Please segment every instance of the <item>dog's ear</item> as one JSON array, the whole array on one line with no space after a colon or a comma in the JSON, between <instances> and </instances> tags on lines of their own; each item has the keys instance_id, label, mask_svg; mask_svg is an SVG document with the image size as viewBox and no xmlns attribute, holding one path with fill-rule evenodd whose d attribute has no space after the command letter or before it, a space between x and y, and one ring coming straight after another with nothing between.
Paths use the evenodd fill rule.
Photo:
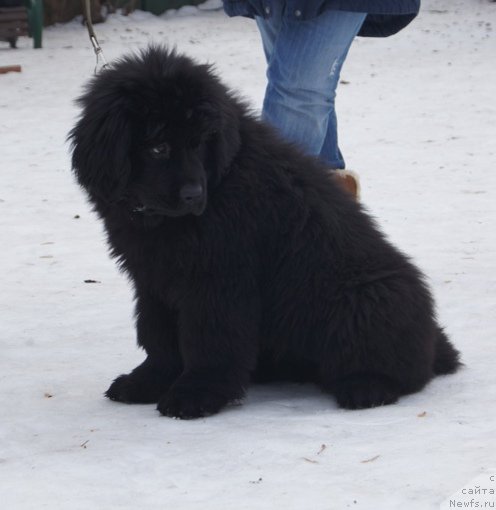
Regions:
<instances>
[{"instance_id":1,"label":"dog's ear","mask_svg":"<svg viewBox=\"0 0 496 510\"><path fill-rule=\"evenodd\" d=\"M78 101L83 105L83 114L68 137L72 144L72 167L79 184L87 190L91 197L101 199L107 202L111 202L119 199L128 181L131 169L130 154L130 145L131 139L130 124L124 104L115 97L115 101L107 95L99 95L95 97L88 93Z\"/></svg>"},{"instance_id":2,"label":"dog's ear","mask_svg":"<svg viewBox=\"0 0 496 510\"><path fill-rule=\"evenodd\" d=\"M205 119L206 129L209 133L208 150L206 164L208 171L211 180L219 180L228 172L233 160L238 152L241 144L240 127L242 119L242 108L238 105L236 101L231 101L227 94L226 97L219 101L206 101L202 104L201 109Z\"/></svg>"},{"instance_id":3,"label":"dog's ear","mask_svg":"<svg viewBox=\"0 0 496 510\"><path fill-rule=\"evenodd\" d=\"M240 133L240 121L241 113L235 105L227 104L220 110L220 118L212 138L217 168L222 173L226 172L239 150L241 142Z\"/></svg>"}]
</instances>

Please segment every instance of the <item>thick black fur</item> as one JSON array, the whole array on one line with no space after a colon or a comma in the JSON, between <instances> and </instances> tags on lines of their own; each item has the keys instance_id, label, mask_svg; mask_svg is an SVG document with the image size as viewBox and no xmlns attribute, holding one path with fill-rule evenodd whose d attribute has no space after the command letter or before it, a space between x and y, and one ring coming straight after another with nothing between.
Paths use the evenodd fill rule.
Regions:
<instances>
[{"instance_id":1,"label":"thick black fur","mask_svg":"<svg viewBox=\"0 0 496 510\"><path fill-rule=\"evenodd\" d=\"M119 376L105 393L110 399L125 402L157 402L161 414L188 419L215 413L231 401L242 397L250 381L295 380L316 382L344 408L365 408L394 402L402 395L418 391L435 375L454 372L459 365L458 354L436 322L432 298L419 270L386 240L364 210L334 183L324 165L279 139L271 129L249 114L247 108L220 83L209 67L162 48L152 47L140 54L124 58L92 80L80 101L83 113L71 134L74 172L105 225L113 256L133 280L136 296L137 337L148 358L128 375Z\"/></svg>"}]
</instances>

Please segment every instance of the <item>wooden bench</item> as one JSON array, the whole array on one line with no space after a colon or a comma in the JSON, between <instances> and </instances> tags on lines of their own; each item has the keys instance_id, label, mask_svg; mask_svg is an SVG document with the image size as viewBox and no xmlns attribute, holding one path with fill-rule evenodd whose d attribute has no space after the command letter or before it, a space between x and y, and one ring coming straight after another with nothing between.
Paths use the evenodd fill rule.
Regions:
<instances>
[{"instance_id":1,"label":"wooden bench","mask_svg":"<svg viewBox=\"0 0 496 510\"><path fill-rule=\"evenodd\" d=\"M12 48L16 48L17 38L20 36L29 35L28 12L25 7L0 7L0 39L8 42Z\"/></svg>"},{"instance_id":2,"label":"wooden bench","mask_svg":"<svg viewBox=\"0 0 496 510\"><path fill-rule=\"evenodd\" d=\"M12 7L0 5L0 40L7 41L13 49L16 47L18 37L26 35L33 37L33 44L35 48L41 48L43 20L43 7L42 0L24 0L24 6L18 6Z\"/></svg>"}]
</instances>

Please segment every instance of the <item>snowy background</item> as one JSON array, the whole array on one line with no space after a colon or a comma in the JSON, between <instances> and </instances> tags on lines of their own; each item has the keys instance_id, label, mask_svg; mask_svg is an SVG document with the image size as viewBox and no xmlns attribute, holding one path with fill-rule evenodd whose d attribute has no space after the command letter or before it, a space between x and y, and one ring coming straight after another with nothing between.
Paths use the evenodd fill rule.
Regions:
<instances>
[{"instance_id":1,"label":"snowy background","mask_svg":"<svg viewBox=\"0 0 496 510\"><path fill-rule=\"evenodd\" d=\"M21 64L23 72L0 75L0 379L0 506L4 509L260 509L433 509L471 480L496 467L496 371L495 367L496 285L496 4L483 0L424 0L420 17L400 34L388 39L357 39L345 65L338 97L341 145L349 166L362 176L363 202L396 244L413 257L430 278L441 320L467 364L458 374L436 379L422 392L402 399L397 405L362 411L344 411L314 387L285 384L251 388L243 405L206 419L184 422L159 416L154 406L128 406L104 400L102 393L116 375L129 371L144 358L135 345L130 286L107 256L102 229L73 180L65 137L78 113L73 101L94 69L94 55L80 21L45 29L43 50L33 50L31 40L22 37L17 52L0 42L0 65ZM214 62L223 79L259 108L263 96L265 67L259 36L252 20L227 18L221 11L187 8L158 17L138 11L127 17L116 14L95 29L109 61L150 41L167 42L203 62Z\"/></svg>"}]
</instances>

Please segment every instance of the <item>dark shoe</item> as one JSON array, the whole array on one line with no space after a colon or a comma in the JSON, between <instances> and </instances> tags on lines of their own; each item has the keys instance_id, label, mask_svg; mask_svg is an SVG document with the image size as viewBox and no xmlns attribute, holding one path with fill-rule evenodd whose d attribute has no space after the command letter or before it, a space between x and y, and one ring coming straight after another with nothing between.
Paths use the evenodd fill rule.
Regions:
<instances>
[{"instance_id":1,"label":"dark shoe","mask_svg":"<svg viewBox=\"0 0 496 510\"><path fill-rule=\"evenodd\" d=\"M361 191L360 182L358 175L354 172L349 170L332 170L332 176L341 188L353 196L356 201L360 200Z\"/></svg>"}]
</instances>

